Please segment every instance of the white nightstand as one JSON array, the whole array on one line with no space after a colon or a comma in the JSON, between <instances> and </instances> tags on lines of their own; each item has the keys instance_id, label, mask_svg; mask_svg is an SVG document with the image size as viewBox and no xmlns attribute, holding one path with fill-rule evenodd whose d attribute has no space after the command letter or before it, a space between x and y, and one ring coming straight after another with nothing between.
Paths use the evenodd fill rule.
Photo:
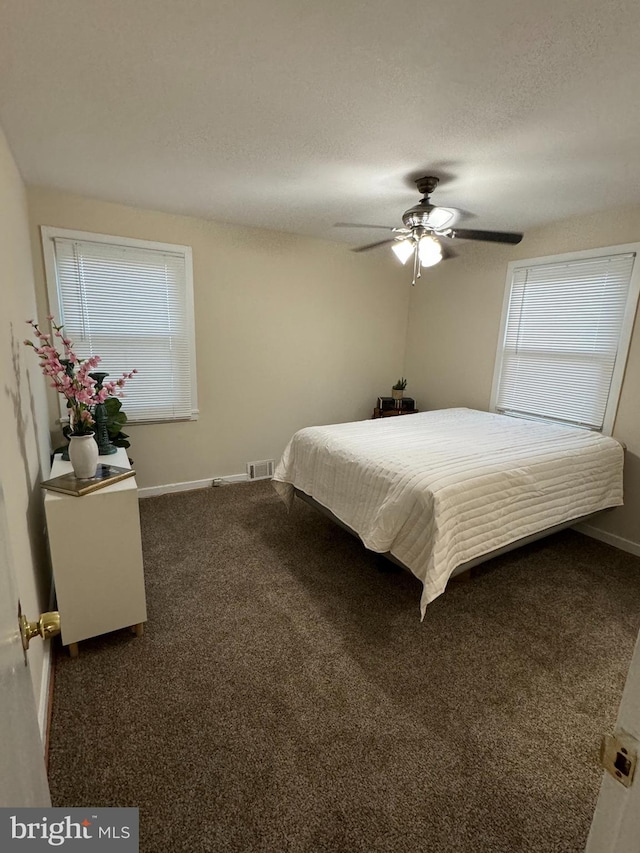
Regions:
<instances>
[{"instance_id":1,"label":"white nightstand","mask_svg":"<svg viewBox=\"0 0 640 853\"><path fill-rule=\"evenodd\" d=\"M46 491L44 501L51 558L58 608L60 612L62 644L69 646L71 656L78 655L78 641L129 626L140 637L147 618L139 514L137 485L135 477L130 477L81 497ZM125 448L118 448L117 454L98 458L100 462L130 468ZM71 472L71 463L62 461L60 455L55 456L50 478Z\"/></svg>"}]
</instances>

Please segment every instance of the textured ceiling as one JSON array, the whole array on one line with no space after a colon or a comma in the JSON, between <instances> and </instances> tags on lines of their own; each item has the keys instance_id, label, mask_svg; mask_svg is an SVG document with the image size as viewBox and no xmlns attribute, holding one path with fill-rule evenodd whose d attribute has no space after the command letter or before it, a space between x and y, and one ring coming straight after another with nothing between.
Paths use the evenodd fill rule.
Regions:
<instances>
[{"instance_id":1,"label":"textured ceiling","mask_svg":"<svg viewBox=\"0 0 640 853\"><path fill-rule=\"evenodd\" d=\"M0 0L0 120L26 182L128 204L352 242L379 240L381 232L351 231L331 227L338 221L399 225L402 212L420 198L410 179L426 173L444 178L432 201L465 210L467 227L522 230L571 215L638 203L640 162L639 51L640 3L599 0L410 0L51 0Z\"/></svg>"}]
</instances>

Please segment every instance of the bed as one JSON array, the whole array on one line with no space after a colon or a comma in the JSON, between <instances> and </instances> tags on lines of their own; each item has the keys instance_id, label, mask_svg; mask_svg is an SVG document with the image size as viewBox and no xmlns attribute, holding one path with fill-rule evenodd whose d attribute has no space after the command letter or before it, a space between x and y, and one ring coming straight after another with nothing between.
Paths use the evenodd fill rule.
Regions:
<instances>
[{"instance_id":1,"label":"bed","mask_svg":"<svg viewBox=\"0 0 640 853\"><path fill-rule=\"evenodd\" d=\"M390 556L420 579L423 585L420 608L423 618L428 604L441 594L453 574L533 538L537 538L623 502L622 478L624 450L617 440L585 429L529 420L463 408L454 408L399 417L304 428L292 436L274 473L273 486L289 508L297 493L328 511L339 522L358 535L367 549Z\"/></svg>"}]
</instances>

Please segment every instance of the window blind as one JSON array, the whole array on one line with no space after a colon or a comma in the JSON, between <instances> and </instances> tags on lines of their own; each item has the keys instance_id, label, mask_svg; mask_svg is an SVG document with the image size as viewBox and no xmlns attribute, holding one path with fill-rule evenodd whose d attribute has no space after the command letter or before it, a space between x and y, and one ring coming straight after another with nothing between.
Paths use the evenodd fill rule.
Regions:
<instances>
[{"instance_id":1,"label":"window blind","mask_svg":"<svg viewBox=\"0 0 640 853\"><path fill-rule=\"evenodd\" d=\"M138 373L124 388L123 407L130 421L189 419L193 415L192 360L192 324L187 296L186 256L183 250L174 252L108 243L55 237L54 244L58 297L66 335L73 341L79 358L98 354L102 360L99 368L114 378L137 367Z\"/></svg>"},{"instance_id":2,"label":"window blind","mask_svg":"<svg viewBox=\"0 0 640 853\"><path fill-rule=\"evenodd\" d=\"M573 261L516 268L513 274L503 346L496 410L504 413L543 418L602 430L626 307L635 252Z\"/></svg>"}]
</instances>

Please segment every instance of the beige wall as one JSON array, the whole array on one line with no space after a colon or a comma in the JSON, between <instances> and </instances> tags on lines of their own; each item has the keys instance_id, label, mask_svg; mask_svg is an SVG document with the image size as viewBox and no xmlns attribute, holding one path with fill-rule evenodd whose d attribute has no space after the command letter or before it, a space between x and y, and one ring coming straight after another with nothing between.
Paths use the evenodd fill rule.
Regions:
<instances>
[{"instance_id":1,"label":"beige wall","mask_svg":"<svg viewBox=\"0 0 640 853\"><path fill-rule=\"evenodd\" d=\"M510 260L539 257L592 248L640 241L640 207L571 219L527 233L522 243L515 247L468 243L461 248L459 257L427 271L412 293L404 370L419 403L425 408L464 406L481 409L489 408L494 365L502 310L507 264ZM627 444L625 471L625 506L603 515L593 526L640 547L640 325L637 318L613 435Z\"/></svg>"},{"instance_id":2,"label":"beige wall","mask_svg":"<svg viewBox=\"0 0 640 853\"><path fill-rule=\"evenodd\" d=\"M198 219L142 210L32 187L28 194L40 318L48 313L38 226L47 225L192 246L193 250L198 386L200 417L196 422L131 427L132 455L141 487L193 481L246 472L246 462L279 457L290 435L301 426L369 418L378 395L387 393L402 371L409 295L406 276L388 255L355 256L343 245L258 229L241 228ZM125 389L135 394L135 379Z\"/></svg>"},{"instance_id":3,"label":"beige wall","mask_svg":"<svg viewBox=\"0 0 640 853\"><path fill-rule=\"evenodd\" d=\"M0 393L2 397L3 424L0 430L0 477L5 497L9 536L9 545L23 610L30 619L37 619L39 613L49 607L50 576L44 545L44 519L42 493L39 484L49 457L48 420L44 381L34 356L22 343L29 332L25 320L35 316L36 310L25 190L3 133L0 128L0 261L1 283L0 334ZM39 705L43 670L43 643L33 642L28 653L37 706Z\"/></svg>"}]
</instances>

